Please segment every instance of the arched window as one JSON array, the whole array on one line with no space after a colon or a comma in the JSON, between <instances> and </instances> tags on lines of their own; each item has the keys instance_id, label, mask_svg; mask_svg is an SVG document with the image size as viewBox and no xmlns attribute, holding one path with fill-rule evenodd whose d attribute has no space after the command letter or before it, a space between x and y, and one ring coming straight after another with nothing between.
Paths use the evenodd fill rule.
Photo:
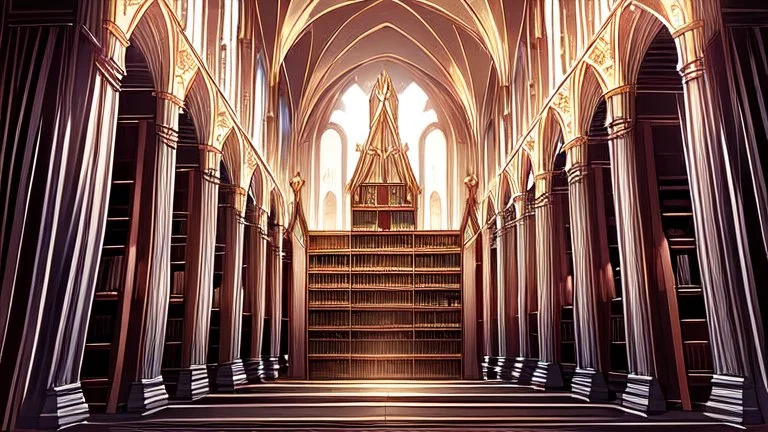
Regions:
<instances>
[{"instance_id":1,"label":"arched window","mask_svg":"<svg viewBox=\"0 0 768 432\"><path fill-rule=\"evenodd\" d=\"M204 19L204 0L187 0L187 8L185 24L185 31L194 49L199 53L203 53Z\"/></svg>"},{"instance_id":2,"label":"arched window","mask_svg":"<svg viewBox=\"0 0 768 432\"><path fill-rule=\"evenodd\" d=\"M360 155L356 151L356 145L364 145L370 131L369 112L369 104L368 97L358 84L352 84L343 94L341 98L343 108L335 111L331 114L330 121L339 125L343 129L347 139L347 166L345 182L349 181L357 164Z\"/></svg>"},{"instance_id":3,"label":"arched window","mask_svg":"<svg viewBox=\"0 0 768 432\"><path fill-rule=\"evenodd\" d=\"M430 224L429 228L433 230L437 230L442 229L442 201L440 196L437 191L433 191L430 196L429 201Z\"/></svg>"},{"instance_id":4,"label":"arched window","mask_svg":"<svg viewBox=\"0 0 768 432\"><path fill-rule=\"evenodd\" d=\"M425 196L429 196L429 214L425 214L425 221L429 221L429 225L430 229L444 229L446 226L446 205L444 197L447 197L447 145L444 133L439 129L434 129L426 136L424 150L425 155L430 155L425 159L424 186ZM437 208L434 207L435 203L439 204Z\"/></svg>"},{"instance_id":5,"label":"arched window","mask_svg":"<svg viewBox=\"0 0 768 432\"><path fill-rule=\"evenodd\" d=\"M327 192L323 201L323 216L322 224L323 230L337 230L338 212L338 201L336 195L332 192Z\"/></svg>"},{"instance_id":6,"label":"arched window","mask_svg":"<svg viewBox=\"0 0 768 432\"><path fill-rule=\"evenodd\" d=\"M398 114L399 122L399 131L403 145L408 144L410 149L407 153L416 178L420 178L419 169L420 165L418 149L416 148L426 128L430 125L437 122L437 113L432 109L426 110L429 97L418 84L412 81L399 96L399 110Z\"/></svg>"},{"instance_id":7,"label":"arched window","mask_svg":"<svg viewBox=\"0 0 768 432\"><path fill-rule=\"evenodd\" d=\"M256 143L258 149L263 156L265 152L264 119L266 109L268 88L265 76L265 68L262 54L260 54L257 63L255 76L254 97L254 115L252 116L253 122L251 129L253 132L253 138Z\"/></svg>"},{"instance_id":8,"label":"arched window","mask_svg":"<svg viewBox=\"0 0 768 432\"><path fill-rule=\"evenodd\" d=\"M341 227L341 216L340 201L337 197L341 196L343 189L343 185L341 176L342 166L340 155L342 151L342 141L338 132L333 129L327 129L320 138L320 196L323 197L322 209L319 213L323 219L316 222L316 226L325 226ZM329 195L332 195L332 202L334 206L333 212L329 212ZM332 215L333 220L328 220L329 215Z\"/></svg>"}]
</instances>

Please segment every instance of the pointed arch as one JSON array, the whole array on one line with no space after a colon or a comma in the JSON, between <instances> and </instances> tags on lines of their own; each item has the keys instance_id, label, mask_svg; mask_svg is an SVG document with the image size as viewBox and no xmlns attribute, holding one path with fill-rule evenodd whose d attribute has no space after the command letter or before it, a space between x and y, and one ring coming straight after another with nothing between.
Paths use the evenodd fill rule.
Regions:
<instances>
[{"instance_id":1,"label":"pointed arch","mask_svg":"<svg viewBox=\"0 0 768 432\"><path fill-rule=\"evenodd\" d=\"M210 142L212 138L212 130L213 108L215 101L214 90L210 87L208 82L204 77L201 71L198 71L193 79L188 92L185 96L185 106L194 120L196 125L196 131L198 143L202 144L206 144Z\"/></svg>"},{"instance_id":2,"label":"pointed arch","mask_svg":"<svg viewBox=\"0 0 768 432\"><path fill-rule=\"evenodd\" d=\"M241 173L243 165L241 155L241 141L237 133L233 130L228 135L222 148L222 161L227 170L233 185L240 186L241 180Z\"/></svg>"},{"instance_id":3,"label":"pointed arch","mask_svg":"<svg viewBox=\"0 0 768 432\"><path fill-rule=\"evenodd\" d=\"M564 126L563 119L558 111L550 107L547 110L544 120L540 123L539 139L539 156L538 160L540 164L538 173L545 173L553 170L554 160L559 142L562 141Z\"/></svg>"},{"instance_id":4,"label":"pointed arch","mask_svg":"<svg viewBox=\"0 0 768 432\"><path fill-rule=\"evenodd\" d=\"M587 135L590 129L594 112L604 95L608 90L597 69L587 62L582 62L577 72L576 81L577 83L576 88L580 90L574 105L575 113L574 117L577 136L583 136Z\"/></svg>"},{"instance_id":5,"label":"pointed arch","mask_svg":"<svg viewBox=\"0 0 768 432\"><path fill-rule=\"evenodd\" d=\"M508 209L512 205L513 199L512 201L513 194L512 189L511 180L506 170L501 173L499 181L500 181L498 202L501 210L503 211Z\"/></svg>"},{"instance_id":6,"label":"pointed arch","mask_svg":"<svg viewBox=\"0 0 768 432\"><path fill-rule=\"evenodd\" d=\"M175 34L175 28L171 27L167 11L157 2L153 2L142 15L130 37L133 42L146 58L154 80L156 91L172 93L172 79L175 49L173 42Z\"/></svg>"},{"instance_id":7,"label":"pointed arch","mask_svg":"<svg viewBox=\"0 0 768 432\"><path fill-rule=\"evenodd\" d=\"M639 71L649 47L660 30L666 26L659 17L646 7L624 8L619 14L616 27L616 64L619 69L618 74L619 83L623 85L632 85L636 83Z\"/></svg>"}]
</instances>

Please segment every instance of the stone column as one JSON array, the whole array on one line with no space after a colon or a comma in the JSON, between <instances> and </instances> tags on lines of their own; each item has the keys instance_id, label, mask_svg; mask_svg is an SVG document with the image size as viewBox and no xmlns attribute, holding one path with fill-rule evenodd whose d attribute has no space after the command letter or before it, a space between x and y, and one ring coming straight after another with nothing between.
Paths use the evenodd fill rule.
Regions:
<instances>
[{"instance_id":1,"label":"stone column","mask_svg":"<svg viewBox=\"0 0 768 432\"><path fill-rule=\"evenodd\" d=\"M500 240L503 244L503 251L499 259L499 267L503 275L503 284L500 293L503 303L504 325L499 327L503 330L504 347L504 351L500 353L499 359L501 378L505 380L511 380L515 359L519 354L519 343L518 324L514 317L517 313L518 305L517 271L518 265L518 259L516 253L516 232L514 216L514 211L511 207L504 211L502 235Z\"/></svg>"},{"instance_id":2,"label":"stone column","mask_svg":"<svg viewBox=\"0 0 768 432\"><path fill-rule=\"evenodd\" d=\"M494 233L495 224L486 223L481 232L482 244L482 279L483 283L482 290L482 320L483 324L482 335L482 349L483 359L481 364L482 370L482 376L484 380L494 379L498 378L496 365L497 357L493 356L493 342L492 338L493 328L493 318L496 314L495 310L494 297L496 288L492 286L493 276L491 264L492 243L497 240Z\"/></svg>"},{"instance_id":3,"label":"stone column","mask_svg":"<svg viewBox=\"0 0 768 432\"><path fill-rule=\"evenodd\" d=\"M244 226L243 216L246 202L246 191L238 187L233 191L234 197L234 206L225 208L225 222L226 249L223 259L223 275L220 296L220 312L221 316L220 333L219 360L216 377L216 383L217 391L234 391L236 385L246 382L246 377L240 353L242 322L243 283L243 260Z\"/></svg>"},{"instance_id":4,"label":"stone column","mask_svg":"<svg viewBox=\"0 0 768 432\"><path fill-rule=\"evenodd\" d=\"M573 306L577 361L576 370L571 385L573 393L593 401L609 399L609 393L600 363L598 351L598 292L599 288L596 278L597 270L594 257L595 249L592 234L592 220L593 204L590 189L590 171L587 161L587 141L585 137L580 137L565 146L567 157L566 173L568 174L571 230L574 270L574 284Z\"/></svg>"},{"instance_id":5,"label":"stone column","mask_svg":"<svg viewBox=\"0 0 768 432\"><path fill-rule=\"evenodd\" d=\"M60 65L63 69L88 62L95 66L94 73L72 75L50 102L58 100L61 110L55 123L60 133L57 141L40 140L40 145L49 145L55 150L59 144L69 148L55 160L56 151L52 150L51 170L50 199L32 198L51 202L57 201L58 217L51 221L53 228L44 230L52 234L46 252L38 251L41 259L49 260L48 272L37 287L44 287L46 293L35 316L41 321L29 381L25 383L24 405L15 428L56 429L87 419L89 414L80 383L80 370L104 235L111 173L122 67L96 50L89 40L64 32L60 37L66 37L81 45L71 65ZM35 287L19 285L15 288L33 291ZM11 326L25 327L23 322L14 322ZM122 54L126 46L120 45Z\"/></svg>"},{"instance_id":6,"label":"stone column","mask_svg":"<svg viewBox=\"0 0 768 432\"><path fill-rule=\"evenodd\" d=\"M273 242L271 250L268 252L273 254L272 265L268 270L271 283L271 327L270 353L269 358L264 360L265 364L265 379L272 380L277 378L280 367L279 363L282 323L282 271L284 227L277 225L271 228L271 235Z\"/></svg>"},{"instance_id":7,"label":"stone column","mask_svg":"<svg viewBox=\"0 0 768 432\"><path fill-rule=\"evenodd\" d=\"M646 241L642 216L640 183L637 170L638 155L634 131L634 89L630 87L621 87L607 93L609 144L612 182L615 199L615 209L624 295L624 308L629 369L627 388L622 401L623 405L644 412L665 412L666 401L657 377L655 358L654 336L652 331L651 302L649 289L648 264L645 253Z\"/></svg>"},{"instance_id":8,"label":"stone column","mask_svg":"<svg viewBox=\"0 0 768 432\"><path fill-rule=\"evenodd\" d=\"M507 284L508 286L505 270L505 259L507 252L505 246L505 239L507 235L504 225L505 221L502 208L496 218L496 286L497 290L496 294L497 338L497 357L495 363L495 370L497 377L501 378L502 372L508 368L506 360L508 347L507 346L507 337L506 333L507 327L506 319L507 311L506 312ZM507 203L499 203L500 207Z\"/></svg>"},{"instance_id":9,"label":"stone column","mask_svg":"<svg viewBox=\"0 0 768 432\"><path fill-rule=\"evenodd\" d=\"M531 383L536 364L536 360L532 358L529 334L528 315L530 311L529 302L530 296L534 293L536 280L534 248L535 236L535 218L531 208L526 201L526 194L522 193L513 198L519 217L516 223L517 239L517 260L518 264L517 279L518 292L516 298L519 317L519 355L515 360L511 374L512 380L523 385Z\"/></svg>"},{"instance_id":10,"label":"stone column","mask_svg":"<svg viewBox=\"0 0 768 432\"><path fill-rule=\"evenodd\" d=\"M733 221L727 178L727 153L723 144L722 121L717 97L706 75L706 60L703 53L704 42L703 23L699 21L685 27L684 31L675 34L678 47L682 55L680 72L683 78L685 103L685 155L689 178L703 291L709 326L709 334L715 374L712 380L712 392L705 408L709 414L730 421L759 424L761 418L750 365L749 342L746 335L750 332L742 317L748 316L742 295L755 288L745 281L739 258L745 254Z\"/></svg>"},{"instance_id":11,"label":"stone column","mask_svg":"<svg viewBox=\"0 0 768 432\"><path fill-rule=\"evenodd\" d=\"M137 284L132 309L137 310L136 316L141 319L131 322L139 326L138 359L127 405L129 411L146 411L166 404L168 398L161 373L162 362L170 289L170 249L176 154L176 147L178 139L178 118L183 102L171 94L160 92L156 94L158 104L156 126L157 143L150 151L150 169L145 171L148 199L148 208L142 212L142 226L148 230L145 234L145 246L141 252Z\"/></svg>"},{"instance_id":12,"label":"stone column","mask_svg":"<svg viewBox=\"0 0 768 432\"><path fill-rule=\"evenodd\" d=\"M247 377L250 382L261 382L264 378L264 366L261 356L261 350L263 342L263 334L266 300L266 259L268 251L267 234L267 214L259 208L256 225L249 228L254 232L251 242L244 247L249 248L249 257L246 286L250 293L251 309L252 314L251 327L251 358L245 360L245 368Z\"/></svg>"},{"instance_id":13,"label":"stone column","mask_svg":"<svg viewBox=\"0 0 768 432\"><path fill-rule=\"evenodd\" d=\"M195 205L190 214L188 229L187 268L186 272L185 313L182 353L182 369L179 374L176 397L187 400L196 399L208 394L210 390L206 363L207 359L213 283L218 197L217 171L219 166L220 152L212 147L203 145L201 152L201 172L193 178L192 186Z\"/></svg>"},{"instance_id":14,"label":"stone column","mask_svg":"<svg viewBox=\"0 0 768 432\"><path fill-rule=\"evenodd\" d=\"M559 388L563 386L562 373L556 357L556 329L559 325L559 294L556 289L558 279L554 243L553 199L551 193L551 173L542 173L536 179L536 199L534 205L536 232L536 269L537 283L539 359L534 375L533 381L536 386L548 389Z\"/></svg>"}]
</instances>

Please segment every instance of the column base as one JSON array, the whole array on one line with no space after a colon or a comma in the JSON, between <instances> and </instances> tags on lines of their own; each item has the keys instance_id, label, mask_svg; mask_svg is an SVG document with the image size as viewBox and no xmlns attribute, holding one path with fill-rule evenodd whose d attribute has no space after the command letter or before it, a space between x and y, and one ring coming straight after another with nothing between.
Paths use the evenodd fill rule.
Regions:
<instances>
[{"instance_id":1,"label":"column base","mask_svg":"<svg viewBox=\"0 0 768 432\"><path fill-rule=\"evenodd\" d=\"M533 359L519 357L515 359L511 369L511 380L518 384L527 385L532 383L534 372L536 368L537 360Z\"/></svg>"},{"instance_id":2,"label":"column base","mask_svg":"<svg viewBox=\"0 0 768 432\"><path fill-rule=\"evenodd\" d=\"M495 380L499 378L497 369L498 369L497 361L498 359L497 357L489 356L484 356L481 364L482 368L482 380Z\"/></svg>"},{"instance_id":3,"label":"column base","mask_svg":"<svg viewBox=\"0 0 768 432\"><path fill-rule=\"evenodd\" d=\"M653 377L629 374L627 378L627 386L625 391L622 396L622 406L649 414L662 413L666 411L666 401L662 390L657 378Z\"/></svg>"},{"instance_id":4,"label":"column base","mask_svg":"<svg viewBox=\"0 0 768 432\"><path fill-rule=\"evenodd\" d=\"M244 360L244 367L247 379L249 383L260 383L264 382L264 364L261 358L253 359L253 358Z\"/></svg>"},{"instance_id":5,"label":"column base","mask_svg":"<svg viewBox=\"0 0 768 432\"><path fill-rule=\"evenodd\" d=\"M236 386L248 382L242 360L238 359L232 362L218 365L216 373L216 392L234 392Z\"/></svg>"},{"instance_id":6,"label":"column base","mask_svg":"<svg viewBox=\"0 0 768 432\"><path fill-rule=\"evenodd\" d=\"M51 389L47 393L43 407L37 422L40 429L57 429L87 420L89 417L89 408L84 398L80 381Z\"/></svg>"},{"instance_id":7,"label":"column base","mask_svg":"<svg viewBox=\"0 0 768 432\"><path fill-rule=\"evenodd\" d=\"M758 424L762 422L762 418L758 405L756 393L754 386L747 378L735 376L714 375L712 379L712 389L710 397L705 406L705 412L708 416L726 421L744 424Z\"/></svg>"},{"instance_id":8,"label":"column base","mask_svg":"<svg viewBox=\"0 0 768 432\"><path fill-rule=\"evenodd\" d=\"M499 357L499 378L503 381L511 381L513 378L512 373L515 362L515 358L505 357Z\"/></svg>"},{"instance_id":9,"label":"column base","mask_svg":"<svg viewBox=\"0 0 768 432\"><path fill-rule=\"evenodd\" d=\"M533 383L535 387L546 390L557 389L562 388L564 384L562 376L562 371L559 364L552 363L543 361L539 361L536 366L533 376Z\"/></svg>"},{"instance_id":10,"label":"column base","mask_svg":"<svg viewBox=\"0 0 768 432\"><path fill-rule=\"evenodd\" d=\"M279 375L282 376L287 376L288 374L288 370L290 365L289 363L289 359L287 354L279 356Z\"/></svg>"},{"instance_id":11,"label":"column base","mask_svg":"<svg viewBox=\"0 0 768 432\"><path fill-rule=\"evenodd\" d=\"M581 369L577 368L571 383L572 393L577 396L582 397L591 402L600 401L607 401L610 397L610 392L604 377L602 373L593 370Z\"/></svg>"},{"instance_id":12,"label":"column base","mask_svg":"<svg viewBox=\"0 0 768 432\"><path fill-rule=\"evenodd\" d=\"M277 379L279 375L279 369L280 369L278 357L268 357L263 359L264 371L264 381L273 381Z\"/></svg>"},{"instance_id":13,"label":"column base","mask_svg":"<svg viewBox=\"0 0 768 432\"><path fill-rule=\"evenodd\" d=\"M185 400L194 400L205 396L210 393L208 374L206 365L192 365L187 369L181 370L179 373L177 388L174 398Z\"/></svg>"},{"instance_id":14,"label":"column base","mask_svg":"<svg viewBox=\"0 0 768 432\"><path fill-rule=\"evenodd\" d=\"M142 379L141 381L132 383L130 388L129 397L127 403L127 410L131 412L144 412L167 405L168 401L168 395L166 391L162 376L149 379Z\"/></svg>"}]
</instances>

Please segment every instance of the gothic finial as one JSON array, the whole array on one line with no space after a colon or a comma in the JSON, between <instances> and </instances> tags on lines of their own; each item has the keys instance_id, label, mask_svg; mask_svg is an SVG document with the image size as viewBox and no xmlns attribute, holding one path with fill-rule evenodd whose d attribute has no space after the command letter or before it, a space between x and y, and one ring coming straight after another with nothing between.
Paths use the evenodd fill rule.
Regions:
<instances>
[{"instance_id":1,"label":"gothic finial","mask_svg":"<svg viewBox=\"0 0 768 432\"><path fill-rule=\"evenodd\" d=\"M302 178L300 173L301 172L297 171L294 177L291 179L290 184L294 194L294 201L297 202L301 199L301 190L305 182Z\"/></svg>"}]
</instances>

